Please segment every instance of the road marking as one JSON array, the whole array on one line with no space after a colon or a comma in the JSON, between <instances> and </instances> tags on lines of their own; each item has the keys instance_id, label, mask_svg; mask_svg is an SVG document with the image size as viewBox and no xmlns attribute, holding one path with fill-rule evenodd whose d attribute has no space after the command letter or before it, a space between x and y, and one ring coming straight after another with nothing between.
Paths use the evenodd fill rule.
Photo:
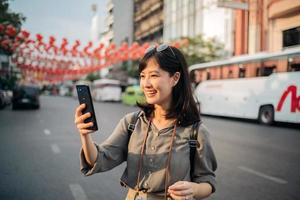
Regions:
<instances>
[{"instance_id":1,"label":"road marking","mask_svg":"<svg viewBox=\"0 0 300 200\"><path fill-rule=\"evenodd\" d=\"M78 184L70 184L69 186L73 196L75 200L88 200L88 199L82 187Z\"/></svg>"},{"instance_id":2,"label":"road marking","mask_svg":"<svg viewBox=\"0 0 300 200\"><path fill-rule=\"evenodd\" d=\"M289 183L285 180L272 176L270 176L268 175L254 170L243 166L239 166L238 168L242 170L250 173L261 177L266 179L270 180L279 184L286 184Z\"/></svg>"},{"instance_id":3,"label":"road marking","mask_svg":"<svg viewBox=\"0 0 300 200\"><path fill-rule=\"evenodd\" d=\"M47 129L44 129L44 134L46 135L50 135L51 133L51 131Z\"/></svg>"},{"instance_id":4,"label":"road marking","mask_svg":"<svg viewBox=\"0 0 300 200\"><path fill-rule=\"evenodd\" d=\"M51 144L51 148L54 154L59 154L61 151L57 144Z\"/></svg>"}]
</instances>

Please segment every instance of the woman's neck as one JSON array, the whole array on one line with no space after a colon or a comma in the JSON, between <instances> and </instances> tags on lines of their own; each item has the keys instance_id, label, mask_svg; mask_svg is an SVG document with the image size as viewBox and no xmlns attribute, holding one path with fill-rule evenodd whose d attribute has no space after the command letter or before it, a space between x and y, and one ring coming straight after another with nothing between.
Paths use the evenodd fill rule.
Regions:
<instances>
[{"instance_id":1,"label":"woman's neck","mask_svg":"<svg viewBox=\"0 0 300 200\"><path fill-rule=\"evenodd\" d=\"M154 116L153 117L158 120L165 120L166 118L166 116L168 112L167 108L161 107L163 106L155 105L154 114Z\"/></svg>"},{"instance_id":2,"label":"woman's neck","mask_svg":"<svg viewBox=\"0 0 300 200\"><path fill-rule=\"evenodd\" d=\"M172 124L174 124L174 119L168 119L166 118L168 111L168 110L160 106L156 105L155 108L154 112L153 121L154 125L159 129L162 129L168 127Z\"/></svg>"}]
</instances>

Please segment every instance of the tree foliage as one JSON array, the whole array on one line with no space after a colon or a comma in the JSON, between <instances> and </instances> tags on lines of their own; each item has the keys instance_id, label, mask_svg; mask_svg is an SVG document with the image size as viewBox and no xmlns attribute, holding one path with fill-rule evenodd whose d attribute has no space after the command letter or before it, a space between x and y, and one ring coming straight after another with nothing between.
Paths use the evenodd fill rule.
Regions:
<instances>
[{"instance_id":1,"label":"tree foliage","mask_svg":"<svg viewBox=\"0 0 300 200\"><path fill-rule=\"evenodd\" d=\"M182 51L186 59L189 66L194 64L199 63L207 62L222 58L225 54L224 45L215 38L210 38L206 39L201 35L199 35L191 39L190 37L182 38L188 41L188 45L184 46L180 48Z\"/></svg>"},{"instance_id":2,"label":"tree foliage","mask_svg":"<svg viewBox=\"0 0 300 200\"><path fill-rule=\"evenodd\" d=\"M101 78L99 74L97 73L90 73L92 74L88 74L85 79L86 80L93 82L93 81Z\"/></svg>"},{"instance_id":3,"label":"tree foliage","mask_svg":"<svg viewBox=\"0 0 300 200\"><path fill-rule=\"evenodd\" d=\"M6 43L9 41L14 41L15 38L17 34L20 30L23 22L25 21L25 17L20 13L16 13L11 11L9 8L9 0L0 0L0 25L6 27L4 26L12 26L16 32L14 33L16 34L10 35L6 34L5 28L3 29L5 30L0 31L0 44L1 42L0 49L0 53L3 53L9 55L13 54L11 49L7 47L5 49L2 45L2 42Z\"/></svg>"},{"instance_id":4,"label":"tree foliage","mask_svg":"<svg viewBox=\"0 0 300 200\"><path fill-rule=\"evenodd\" d=\"M9 8L9 0L0 0L0 23L3 24L11 24L16 28L20 28L22 24L25 20L26 18L22 15L24 14L12 12Z\"/></svg>"},{"instance_id":5,"label":"tree foliage","mask_svg":"<svg viewBox=\"0 0 300 200\"><path fill-rule=\"evenodd\" d=\"M8 90L12 90L15 86L16 85L17 77L14 75L10 76L0 76L0 89Z\"/></svg>"}]
</instances>

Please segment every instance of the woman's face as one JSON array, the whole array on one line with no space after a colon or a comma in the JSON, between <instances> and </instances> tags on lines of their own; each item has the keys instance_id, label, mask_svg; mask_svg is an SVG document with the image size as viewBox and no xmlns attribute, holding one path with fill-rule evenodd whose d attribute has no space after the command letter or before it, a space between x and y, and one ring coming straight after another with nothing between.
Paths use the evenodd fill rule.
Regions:
<instances>
[{"instance_id":1,"label":"woman's face","mask_svg":"<svg viewBox=\"0 0 300 200\"><path fill-rule=\"evenodd\" d=\"M160 68L159 64L157 63L155 59L150 59L147 64L147 65L144 70L140 73L140 86L145 95L147 103L149 104L158 105L162 106L168 109L172 99L172 90L173 88L176 84L179 78L179 74L178 72L176 73L172 76L166 71Z\"/></svg>"}]
</instances>

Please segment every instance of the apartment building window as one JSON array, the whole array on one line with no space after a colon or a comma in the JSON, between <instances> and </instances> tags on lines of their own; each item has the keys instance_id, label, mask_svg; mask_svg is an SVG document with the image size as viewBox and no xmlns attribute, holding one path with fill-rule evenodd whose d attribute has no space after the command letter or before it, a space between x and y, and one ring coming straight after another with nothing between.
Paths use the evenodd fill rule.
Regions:
<instances>
[{"instance_id":1,"label":"apartment building window","mask_svg":"<svg viewBox=\"0 0 300 200\"><path fill-rule=\"evenodd\" d=\"M300 26L298 27L286 30L283 31L283 48L297 45L300 45Z\"/></svg>"}]
</instances>

